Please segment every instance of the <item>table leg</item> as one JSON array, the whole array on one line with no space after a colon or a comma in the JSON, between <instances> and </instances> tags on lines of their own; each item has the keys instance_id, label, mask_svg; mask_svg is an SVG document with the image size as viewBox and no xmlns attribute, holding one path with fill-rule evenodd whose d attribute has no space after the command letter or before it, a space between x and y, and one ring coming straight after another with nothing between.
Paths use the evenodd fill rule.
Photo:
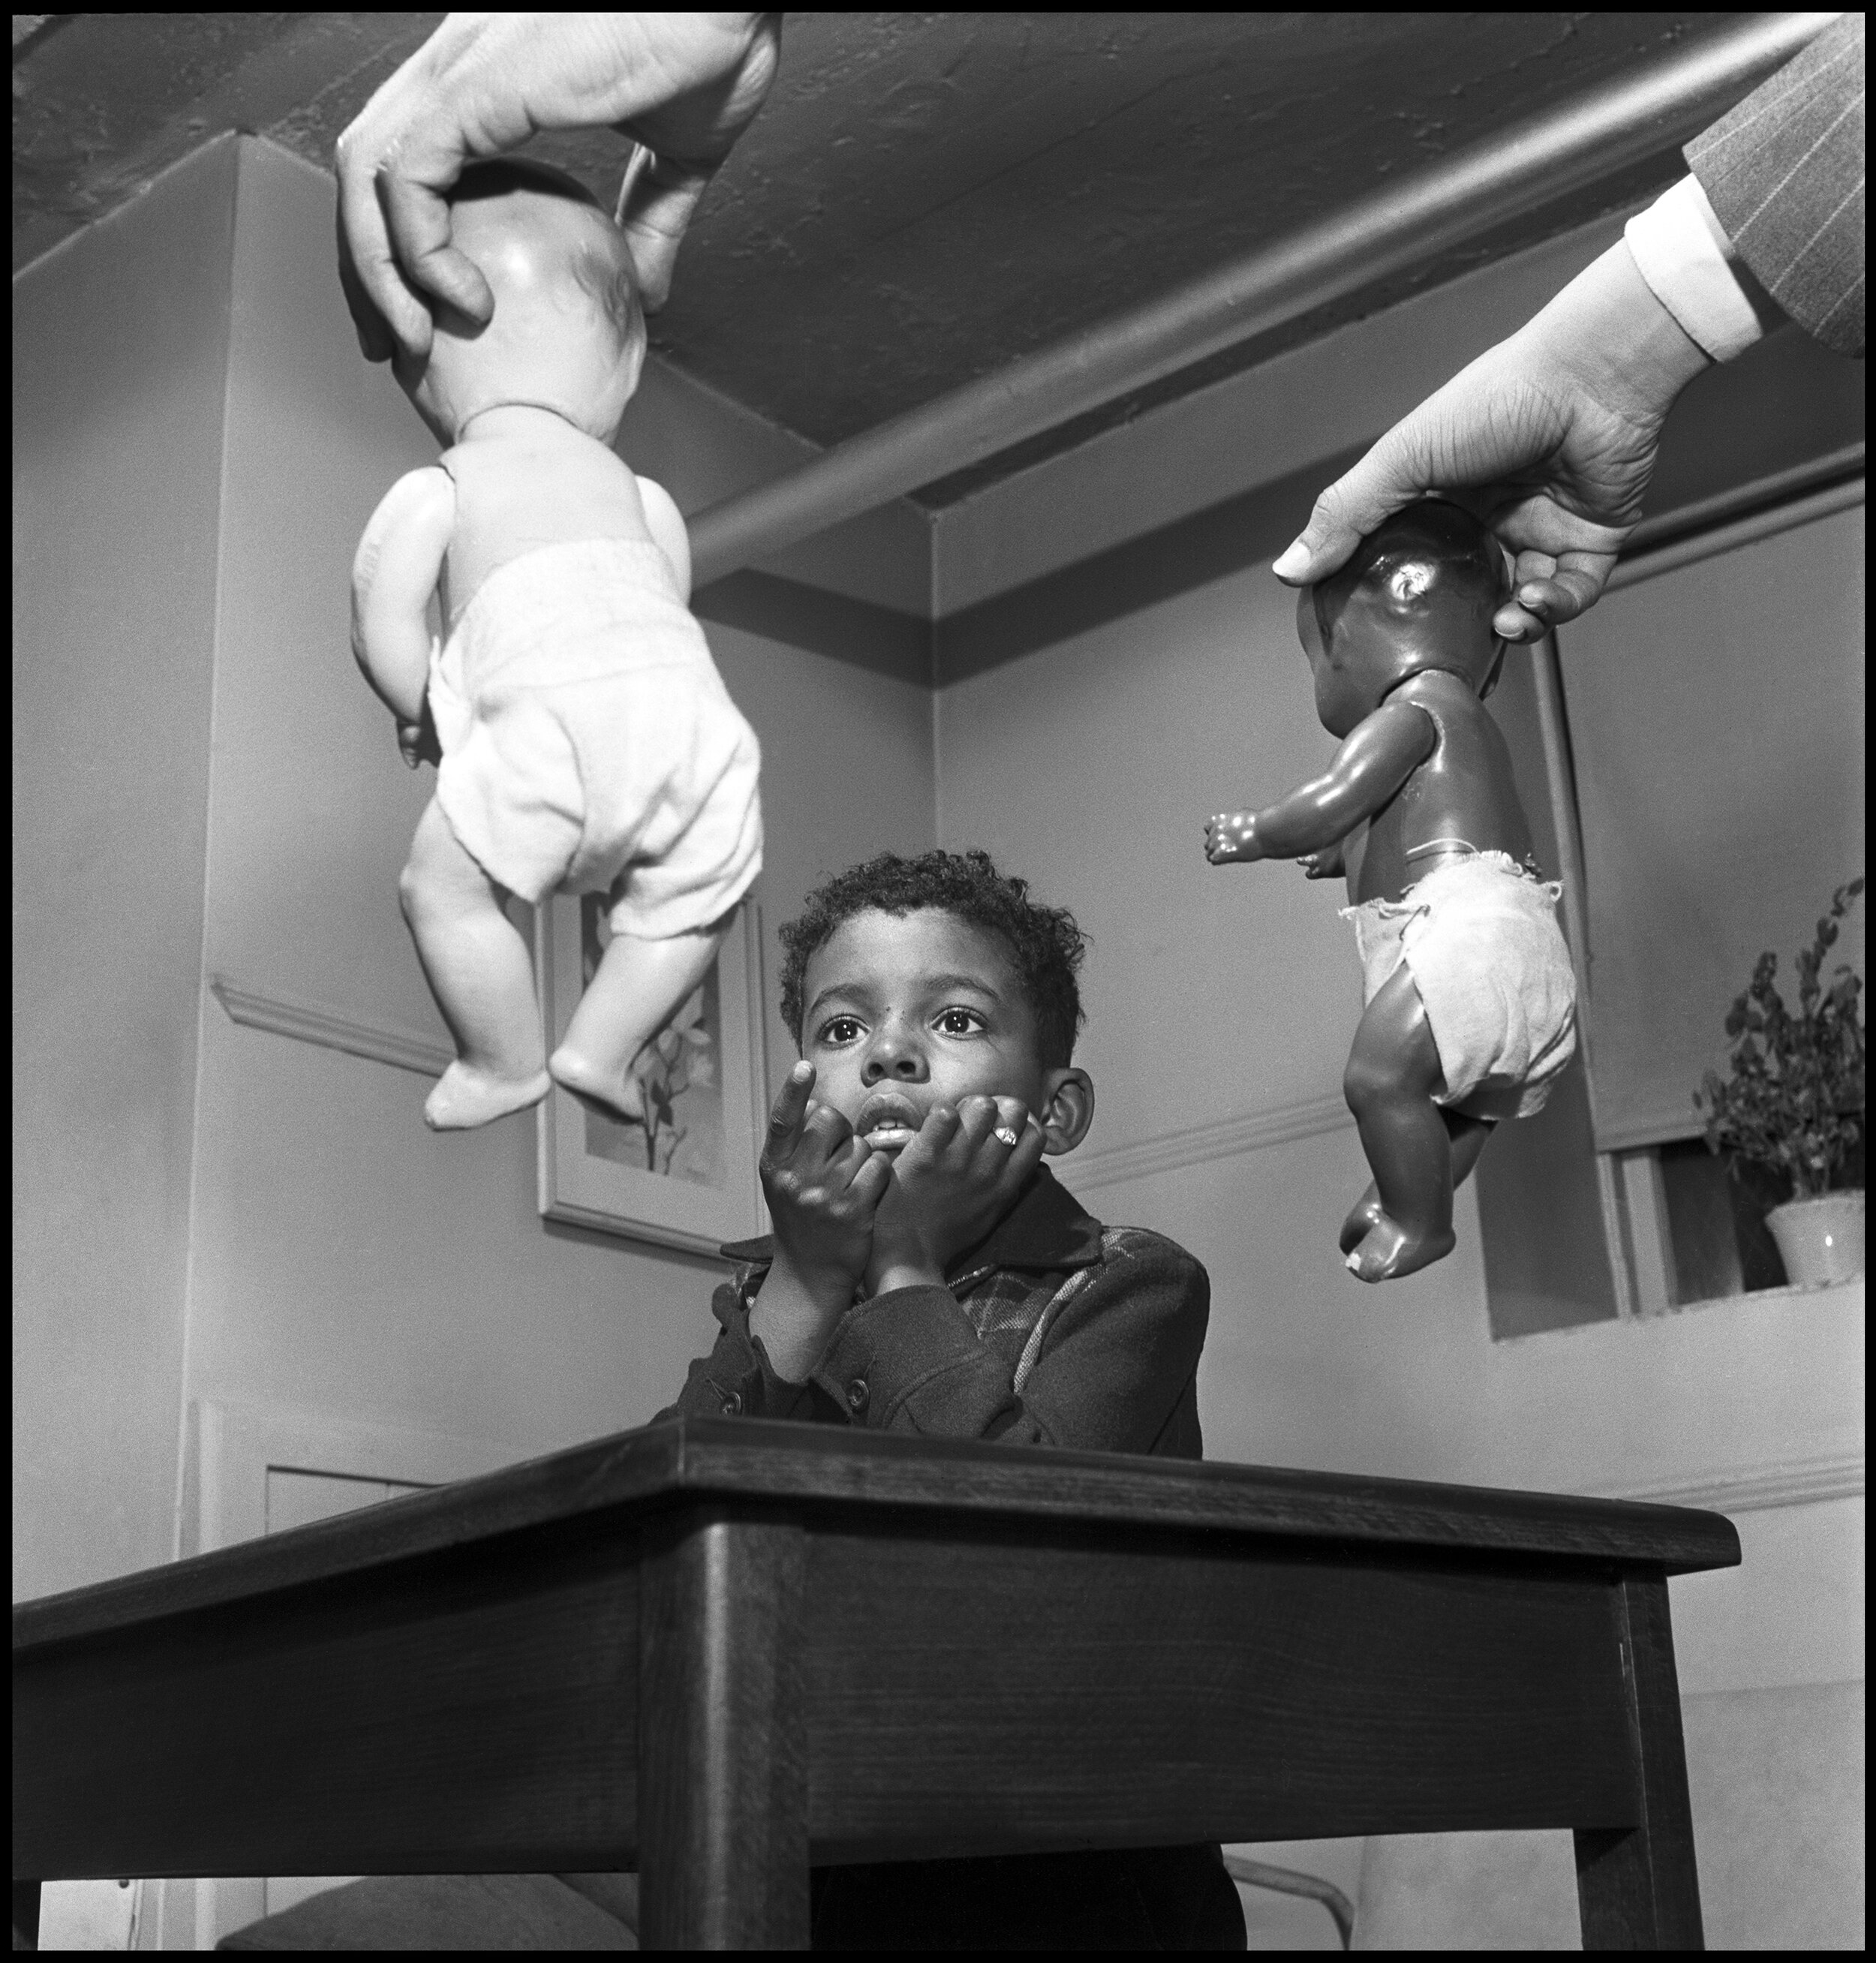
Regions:
<instances>
[{"instance_id":1,"label":"table leg","mask_svg":"<svg viewBox=\"0 0 1876 1963\"><path fill-rule=\"evenodd\" d=\"M1642 1820L1633 1827L1577 1831L1574 1836L1584 1949L1705 1949L1666 1580L1657 1574L1625 1577L1618 1584L1618 1610L1629 1685L1642 1802Z\"/></svg>"},{"instance_id":2,"label":"table leg","mask_svg":"<svg viewBox=\"0 0 1876 1963\"><path fill-rule=\"evenodd\" d=\"M797 1524L731 1518L723 1509L697 1507L654 1529L640 1575L639 1824L641 1891L639 1941L642 1948L807 1948L809 1933L809 1882L805 1730L798 1677L797 1635L805 1558L805 1533Z\"/></svg>"}]
</instances>

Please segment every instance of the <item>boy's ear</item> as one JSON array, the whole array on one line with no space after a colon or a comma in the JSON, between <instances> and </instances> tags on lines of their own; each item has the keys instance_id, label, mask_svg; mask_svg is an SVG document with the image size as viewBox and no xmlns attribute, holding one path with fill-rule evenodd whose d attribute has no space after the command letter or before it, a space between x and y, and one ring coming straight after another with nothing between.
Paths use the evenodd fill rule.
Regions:
<instances>
[{"instance_id":1,"label":"boy's ear","mask_svg":"<svg viewBox=\"0 0 1876 1963\"><path fill-rule=\"evenodd\" d=\"M1045 1078L1043 1106L1036 1115L1044 1132L1045 1155L1061 1155L1074 1151L1084 1138L1093 1120L1094 1103L1093 1083L1085 1071L1068 1066L1048 1072Z\"/></svg>"}]
</instances>

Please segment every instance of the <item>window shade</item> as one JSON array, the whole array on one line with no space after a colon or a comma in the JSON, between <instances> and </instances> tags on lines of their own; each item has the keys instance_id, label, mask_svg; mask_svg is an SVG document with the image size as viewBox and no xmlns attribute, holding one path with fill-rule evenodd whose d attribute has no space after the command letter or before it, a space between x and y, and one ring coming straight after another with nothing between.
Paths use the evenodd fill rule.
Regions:
<instances>
[{"instance_id":1,"label":"window shade","mask_svg":"<svg viewBox=\"0 0 1876 1963\"><path fill-rule=\"evenodd\" d=\"M1863 870L1863 508L1861 505L1654 577L1614 593L1558 638L1583 838L1589 930L1589 1081L1597 1148L1621 1151L1696 1133L1702 1127L1691 1097L1709 1067L1725 1071L1724 1016L1763 949L1777 952L1780 988L1795 1006L1794 953L1810 941L1833 889ZM1831 956L1864 970L1862 905Z\"/></svg>"}]
</instances>

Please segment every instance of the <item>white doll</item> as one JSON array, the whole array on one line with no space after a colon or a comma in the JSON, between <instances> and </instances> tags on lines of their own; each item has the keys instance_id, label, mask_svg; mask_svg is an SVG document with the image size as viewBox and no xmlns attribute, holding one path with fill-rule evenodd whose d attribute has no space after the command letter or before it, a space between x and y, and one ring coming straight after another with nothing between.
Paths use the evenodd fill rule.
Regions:
<instances>
[{"instance_id":1,"label":"white doll","mask_svg":"<svg viewBox=\"0 0 1876 1963\"><path fill-rule=\"evenodd\" d=\"M441 308L427 357L399 356L394 371L421 416L447 447L440 461L394 485L367 525L354 567L353 648L370 683L393 713L406 762L437 762L437 793L419 822L399 891L421 962L459 1052L424 1106L432 1128L468 1129L540 1101L552 1080L610 1115L640 1115L632 1060L706 975L733 911L761 869L757 740L728 698L687 601L690 554L683 521L666 492L628 469L610 447L638 380L646 338L625 237L575 181L534 164L472 165L452 194L453 239L487 278L496 306L485 328ZM547 1058L528 946L503 908L507 893L536 905L552 890L607 894L612 939L559 1047ZM434 642L425 616L434 593L444 624Z\"/></svg>"}]
</instances>

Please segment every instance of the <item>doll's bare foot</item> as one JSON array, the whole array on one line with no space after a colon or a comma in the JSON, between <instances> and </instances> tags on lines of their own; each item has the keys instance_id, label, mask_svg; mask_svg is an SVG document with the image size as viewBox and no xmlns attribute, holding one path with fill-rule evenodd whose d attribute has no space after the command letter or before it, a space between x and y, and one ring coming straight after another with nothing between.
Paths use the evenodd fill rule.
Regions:
<instances>
[{"instance_id":1,"label":"doll's bare foot","mask_svg":"<svg viewBox=\"0 0 1876 1963\"><path fill-rule=\"evenodd\" d=\"M639 1123L644 1117L643 1096L636 1078L629 1074L608 1071L564 1043L549 1058L548 1068L552 1078L585 1106L616 1122Z\"/></svg>"},{"instance_id":2,"label":"doll's bare foot","mask_svg":"<svg viewBox=\"0 0 1876 1963\"><path fill-rule=\"evenodd\" d=\"M1346 1255L1351 1253L1362 1242L1368 1234L1385 1217L1376 1186L1372 1181L1363 1195L1346 1216L1339 1236L1340 1249Z\"/></svg>"},{"instance_id":3,"label":"doll's bare foot","mask_svg":"<svg viewBox=\"0 0 1876 1963\"><path fill-rule=\"evenodd\" d=\"M550 1087L548 1074L543 1070L518 1079L504 1078L472 1068L459 1060L450 1065L434 1087L424 1106L424 1119L431 1129L440 1131L473 1129L541 1102Z\"/></svg>"},{"instance_id":4,"label":"doll's bare foot","mask_svg":"<svg viewBox=\"0 0 1876 1963\"><path fill-rule=\"evenodd\" d=\"M1372 1283L1403 1276L1442 1260L1456 1245L1456 1238L1450 1227L1441 1232L1414 1236L1382 1212L1357 1247L1346 1255L1346 1266L1359 1279Z\"/></svg>"}]
</instances>

